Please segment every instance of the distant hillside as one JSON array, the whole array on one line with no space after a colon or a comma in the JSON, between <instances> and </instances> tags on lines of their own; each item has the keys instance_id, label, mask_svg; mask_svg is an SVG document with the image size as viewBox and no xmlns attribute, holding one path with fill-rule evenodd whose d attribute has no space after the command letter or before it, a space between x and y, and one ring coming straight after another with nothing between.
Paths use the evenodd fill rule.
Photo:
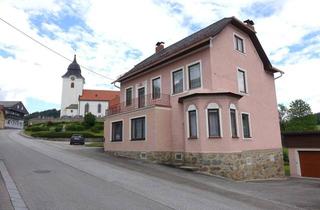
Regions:
<instances>
[{"instance_id":1,"label":"distant hillside","mask_svg":"<svg viewBox=\"0 0 320 210\"><path fill-rule=\"evenodd\" d=\"M35 112L26 116L25 115L25 120L33 119L34 118L38 118L42 119L47 118L59 118L60 116L60 110L52 109L48 110L47 110L39 112Z\"/></svg>"}]
</instances>

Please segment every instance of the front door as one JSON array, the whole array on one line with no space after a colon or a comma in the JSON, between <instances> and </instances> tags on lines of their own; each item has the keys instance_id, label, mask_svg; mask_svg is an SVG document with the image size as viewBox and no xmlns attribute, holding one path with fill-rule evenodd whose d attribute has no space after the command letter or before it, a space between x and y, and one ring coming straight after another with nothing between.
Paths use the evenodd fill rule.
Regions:
<instances>
[{"instance_id":1,"label":"front door","mask_svg":"<svg viewBox=\"0 0 320 210\"><path fill-rule=\"evenodd\" d=\"M144 107L145 105L145 88L143 87L141 88L139 88L138 91L138 108Z\"/></svg>"}]
</instances>

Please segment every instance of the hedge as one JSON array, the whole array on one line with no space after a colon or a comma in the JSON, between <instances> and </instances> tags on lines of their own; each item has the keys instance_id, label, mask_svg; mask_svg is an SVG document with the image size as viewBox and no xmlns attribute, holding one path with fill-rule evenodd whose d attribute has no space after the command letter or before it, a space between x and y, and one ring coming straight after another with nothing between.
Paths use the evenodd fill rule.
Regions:
<instances>
[{"instance_id":1,"label":"hedge","mask_svg":"<svg viewBox=\"0 0 320 210\"><path fill-rule=\"evenodd\" d=\"M86 138L103 138L103 135L99 135L84 131L85 132L72 132L68 131L64 132L60 132L44 131L41 131L32 133L31 134L32 137L49 138L69 138L74 134L80 134Z\"/></svg>"},{"instance_id":2,"label":"hedge","mask_svg":"<svg viewBox=\"0 0 320 210\"><path fill-rule=\"evenodd\" d=\"M103 131L104 129L104 128L103 124L97 124L90 129L92 132L98 133Z\"/></svg>"},{"instance_id":3,"label":"hedge","mask_svg":"<svg viewBox=\"0 0 320 210\"><path fill-rule=\"evenodd\" d=\"M66 125L65 128L66 131L84 131L85 130L84 126L77 124L68 124L70 125Z\"/></svg>"},{"instance_id":4,"label":"hedge","mask_svg":"<svg viewBox=\"0 0 320 210\"><path fill-rule=\"evenodd\" d=\"M47 127L42 127L36 126L38 127L29 127L24 130L29 131L36 132L41 131L49 131L49 128Z\"/></svg>"}]
</instances>

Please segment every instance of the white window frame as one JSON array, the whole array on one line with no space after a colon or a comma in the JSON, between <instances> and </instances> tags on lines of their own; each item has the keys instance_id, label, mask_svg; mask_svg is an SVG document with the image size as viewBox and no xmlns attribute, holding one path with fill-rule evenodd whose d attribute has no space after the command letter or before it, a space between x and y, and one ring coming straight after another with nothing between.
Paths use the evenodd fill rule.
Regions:
<instances>
[{"instance_id":1,"label":"white window frame","mask_svg":"<svg viewBox=\"0 0 320 210\"><path fill-rule=\"evenodd\" d=\"M131 105L128 105L128 106L132 106L133 104L134 89L133 86L129 86L125 88L125 92L124 97L125 107L127 107L127 104L126 100L127 102L127 89L128 89L132 88L131 97Z\"/></svg>"},{"instance_id":2,"label":"white window frame","mask_svg":"<svg viewBox=\"0 0 320 210\"><path fill-rule=\"evenodd\" d=\"M121 143L123 142L125 138L124 137L124 121L123 119L120 119L116 120L110 121L109 130L110 131L109 134L109 141L113 143ZM115 122L122 122L122 141L112 141L112 123L113 123Z\"/></svg>"},{"instance_id":3,"label":"white window frame","mask_svg":"<svg viewBox=\"0 0 320 210\"><path fill-rule=\"evenodd\" d=\"M237 108L234 104L230 104L229 109L229 114L230 130L230 134L231 138L236 139L238 139L240 135L238 134L240 134L239 125L238 116L238 112ZM232 134L232 129L231 114L231 109L234 109L235 110L236 126L237 132L237 136L233 137Z\"/></svg>"},{"instance_id":4,"label":"white window frame","mask_svg":"<svg viewBox=\"0 0 320 210\"><path fill-rule=\"evenodd\" d=\"M201 60L196 60L198 61L195 61L186 65L186 87L187 87L186 89L188 90L193 90L201 88L203 88L203 83L202 68L202 64ZM191 66L196 64L199 63L200 73L200 83L201 83L200 87L195 88L191 89L190 89L189 84L190 86L189 81L189 66Z\"/></svg>"},{"instance_id":5,"label":"white window frame","mask_svg":"<svg viewBox=\"0 0 320 210\"><path fill-rule=\"evenodd\" d=\"M157 100L155 99L153 99L153 80L160 78L160 97L158 98L157 99L161 99L162 95L162 78L160 74L159 76L158 76L151 78L150 82L151 92L150 90L151 94L151 99L153 100Z\"/></svg>"},{"instance_id":6,"label":"white window frame","mask_svg":"<svg viewBox=\"0 0 320 210\"><path fill-rule=\"evenodd\" d=\"M246 112L241 112L241 118L242 132L241 130L242 134L242 138L245 140L250 140L254 137L253 136L251 124L251 117L250 113ZM244 137L243 123L242 116L243 114L247 114L248 115L249 125L250 133L250 137Z\"/></svg>"},{"instance_id":7,"label":"white window frame","mask_svg":"<svg viewBox=\"0 0 320 210\"><path fill-rule=\"evenodd\" d=\"M145 107L147 104L147 86L145 83L144 85L138 86L136 88L136 97L135 97L137 101L136 102L136 106L138 109L139 105L138 107L139 101L139 89L144 88L144 92L145 90L144 95L145 99L144 101L144 105L143 107L139 107L141 108Z\"/></svg>"},{"instance_id":8,"label":"white window frame","mask_svg":"<svg viewBox=\"0 0 320 210\"><path fill-rule=\"evenodd\" d=\"M233 37L234 49L235 51L244 55L246 54L246 46L245 42L246 44L246 39L244 37L237 33L233 33ZM237 47L236 36L243 40L243 52L242 52L238 50L237 51Z\"/></svg>"},{"instance_id":9,"label":"white window frame","mask_svg":"<svg viewBox=\"0 0 320 210\"><path fill-rule=\"evenodd\" d=\"M221 112L222 114L221 107L216 103L209 103L206 108L205 110L206 116L206 124L207 136L208 140L210 138L222 138L223 136L223 130L222 121L222 117ZM209 129L209 120L208 116L209 118L208 111L210 109L218 109L219 115L220 132L220 136L210 136Z\"/></svg>"},{"instance_id":10,"label":"white window frame","mask_svg":"<svg viewBox=\"0 0 320 210\"><path fill-rule=\"evenodd\" d=\"M146 142L147 140L147 136L148 132L147 127L148 129L147 124L147 115L138 115L140 116L136 116L129 118L129 138L130 142ZM145 119L145 139L143 140L132 140L131 131L131 120L134 119L138 118L142 118L143 116Z\"/></svg>"},{"instance_id":11,"label":"white window frame","mask_svg":"<svg viewBox=\"0 0 320 210\"><path fill-rule=\"evenodd\" d=\"M237 71L236 72L237 76L237 80L238 90L239 94L245 95L249 95L248 79L248 77L247 70L244 69L240 67L237 67ZM244 83L245 81L246 92L241 92L240 89L239 80L238 75L239 71L243 71L245 76L245 80Z\"/></svg>"},{"instance_id":12,"label":"white window frame","mask_svg":"<svg viewBox=\"0 0 320 210\"><path fill-rule=\"evenodd\" d=\"M186 128L187 132L188 139L195 139L195 140L200 138L199 135L199 124L198 115L198 111L195 105L193 104L191 104L190 106L189 104L186 114L187 123L186 121L187 129ZM189 111L196 111L196 122L197 132L197 136L196 138L190 137L189 120L190 122L189 117Z\"/></svg>"},{"instance_id":13,"label":"white window frame","mask_svg":"<svg viewBox=\"0 0 320 210\"><path fill-rule=\"evenodd\" d=\"M170 84L171 88L171 95L174 96L181 94L185 92L185 83L186 85L185 76L185 70L184 66L182 66L180 67L175 69L170 72L171 82L170 81L171 85ZM177 71L180 71L178 70L182 70L183 80L183 88L182 92L178 93L173 93L173 73Z\"/></svg>"}]
</instances>

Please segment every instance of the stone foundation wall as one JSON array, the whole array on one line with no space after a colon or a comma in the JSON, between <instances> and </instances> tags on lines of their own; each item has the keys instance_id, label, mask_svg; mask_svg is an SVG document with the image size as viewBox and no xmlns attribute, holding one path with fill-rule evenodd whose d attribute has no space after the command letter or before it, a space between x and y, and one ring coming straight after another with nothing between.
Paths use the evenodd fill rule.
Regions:
<instances>
[{"instance_id":1,"label":"stone foundation wall","mask_svg":"<svg viewBox=\"0 0 320 210\"><path fill-rule=\"evenodd\" d=\"M181 153L171 152L135 152L113 151L106 151L109 153L116 156L121 156L135 159L139 159L157 163L163 163L175 165L182 165L196 167L201 172L212 175L216 175L226 177L235 180L245 180L262 179L279 178L284 177L284 173L282 153L282 149L275 149L273 150L262 150L246 151L238 153L187 153L179 152Z\"/></svg>"}]
</instances>

